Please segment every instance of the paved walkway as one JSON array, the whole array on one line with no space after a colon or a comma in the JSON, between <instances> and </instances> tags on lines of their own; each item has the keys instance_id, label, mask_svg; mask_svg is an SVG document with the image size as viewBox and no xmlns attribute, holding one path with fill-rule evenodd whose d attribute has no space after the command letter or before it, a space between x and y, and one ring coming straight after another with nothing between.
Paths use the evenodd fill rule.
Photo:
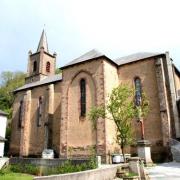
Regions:
<instances>
[{"instance_id":1,"label":"paved walkway","mask_svg":"<svg viewBox=\"0 0 180 180\"><path fill-rule=\"evenodd\" d=\"M167 163L159 164L156 166L150 168L146 168L146 170L149 174L150 179L153 180L180 180L180 163L174 162L169 162L171 163Z\"/></svg>"}]
</instances>

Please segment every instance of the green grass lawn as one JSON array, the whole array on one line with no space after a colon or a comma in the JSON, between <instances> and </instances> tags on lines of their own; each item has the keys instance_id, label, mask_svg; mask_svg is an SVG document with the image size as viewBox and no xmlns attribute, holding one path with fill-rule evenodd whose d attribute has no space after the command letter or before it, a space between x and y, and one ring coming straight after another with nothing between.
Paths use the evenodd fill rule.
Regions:
<instances>
[{"instance_id":1,"label":"green grass lawn","mask_svg":"<svg viewBox=\"0 0 180 180\"><path fill-rule=\"evenodd\" d=\"M31 180L34 178L32 177L34 176L25 174L17 173L7 173L3 175L0 175L0 180Z\"/></svg>"}]
</instances>

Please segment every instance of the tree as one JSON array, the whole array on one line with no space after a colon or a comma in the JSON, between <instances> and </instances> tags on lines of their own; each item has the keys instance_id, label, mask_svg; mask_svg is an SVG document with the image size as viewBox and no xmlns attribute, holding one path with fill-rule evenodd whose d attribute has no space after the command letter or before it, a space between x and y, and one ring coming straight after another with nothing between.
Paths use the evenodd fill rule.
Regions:
<instances>
[{"instance_id":1,"label":"tree","mask_svg":"<svg viewBox=\"0 0 180 180\"><path fill-rule=\"evenodd\" d=\"M62 72L63 71L59 68L56 68L55 73L56 74L61 74Z\"/></svg>"},{"instance_id":2,"label":"tree","mask_svg":"<svg viewBox=\"0 0 180 180\"><path fill-rule=\"evenodd\" d=\"M89 113L89 119L94 123L92 123L96 129L96 125L97 119L101 117L113 120L115 122L117 130L117 143L120 145L122 152L124 160L125 162L125 157L124 150L125 146L129 145L133 142L132 133L132 119L136 117L137 117L139 111L138 110L134 104L134 90L127 85L122 84L117 87L113 89L111 94L109 98L109 101L106 107L101 106L97 107L92 107L92 108Z\"/></svg>"},{"instance_id":3,"label":"tree","mask_svg":"<svg viewBox=\"0 0 180 180\"><path fill-rule=\"evenodd\" d=\"M12 115L12 107L14 99L13 91L17 88L23 85L24 85L25 73L21 72L16 72L4 71L6 72L2 72L0 76L0 109L8 113L8 118L10 119Z\"/></svg>"}]
</instances>

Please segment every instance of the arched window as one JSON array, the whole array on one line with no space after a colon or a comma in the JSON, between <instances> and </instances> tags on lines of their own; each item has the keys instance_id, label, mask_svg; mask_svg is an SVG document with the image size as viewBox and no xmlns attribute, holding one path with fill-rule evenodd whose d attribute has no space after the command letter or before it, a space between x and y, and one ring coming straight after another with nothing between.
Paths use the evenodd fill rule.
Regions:
<instances>
[{"instance_id":1,"label":"arched window","mask_svg":"<svg viewBox=\"0 0 180 180\"><path fill-rule=\"evenodd\" d=\"M142 91L141 81L139 77L137 77L134 79L135 87L135 104L136 106L140 106L141 105Z\"/></svg>"},{"instance_id":2,"label":"arched window","mask_svg":"<svg viewBox=\"0 0 180 180\"><path fill-rule=\"evenodd\" d=\"M85 116L86 112L86 83L85 79L81 79L80 82L80 107L81 113L80 111L81 116Z\"/></svg>"},{"instance_id":3,"label":"arched window","mask_svg":"<svg viewBox=\"0 0 180 180\"><path fill-rule=\"evenodd\" d=\"M41 126L42 116L42 109L43 99L40 95L38 103L38 113L37 122L37 126Z\"/></svg>"},{"instance_id":4,"label":"arched window","mask_svg":"<svg viewBox=\"0 0 180 180\"><path fill-rule=\"evenodd\" d=\"M37 63L38 62L34 61L33 66L33 72L36 72L37 68Z\"/></svg>"},{"instance_id":5,"label":"arched window","mask_svg":"<svg viewBox=\"0 0 180 180\"><path fill-rule=\"evenodd\" d=\"M46 65L46 72L50 72L50 62L47 62Z\"/></svg>"},{"instance_id":6,"label":"arched window","mask_svg":"<svg viewBox=\"0 0 180 180\"><path fill-rule=\"evenodd\" d=\"M20 101L19 110L19 116L18 127L21 128L22 127L23 115L24 109L23 108L23 104L24 104L22 100Z\"/></svg>"}]
</instances>

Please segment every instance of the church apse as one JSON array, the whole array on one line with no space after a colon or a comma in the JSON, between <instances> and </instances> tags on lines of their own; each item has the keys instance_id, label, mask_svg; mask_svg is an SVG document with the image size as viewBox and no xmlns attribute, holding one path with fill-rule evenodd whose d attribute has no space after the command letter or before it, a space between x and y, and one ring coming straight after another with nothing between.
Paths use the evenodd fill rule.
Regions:
<instances>
[{"instance_id":1,"label":"church apse","mask_svg":"<svg viewBox=\"0 0 180 180\"><path fill-rule=\"evenodd\" d=\"M92 126L91 122L88 118L88 113L91 107L95 105L95 86L92 78L88 73L84 72L80 72L79 74L75 76L69 86L68 91L68 112L67 133L67 140L68 152L68 156L86 156L91 153L91 149L96 145L96 133Z\"/></svg>"}]
</instances>

